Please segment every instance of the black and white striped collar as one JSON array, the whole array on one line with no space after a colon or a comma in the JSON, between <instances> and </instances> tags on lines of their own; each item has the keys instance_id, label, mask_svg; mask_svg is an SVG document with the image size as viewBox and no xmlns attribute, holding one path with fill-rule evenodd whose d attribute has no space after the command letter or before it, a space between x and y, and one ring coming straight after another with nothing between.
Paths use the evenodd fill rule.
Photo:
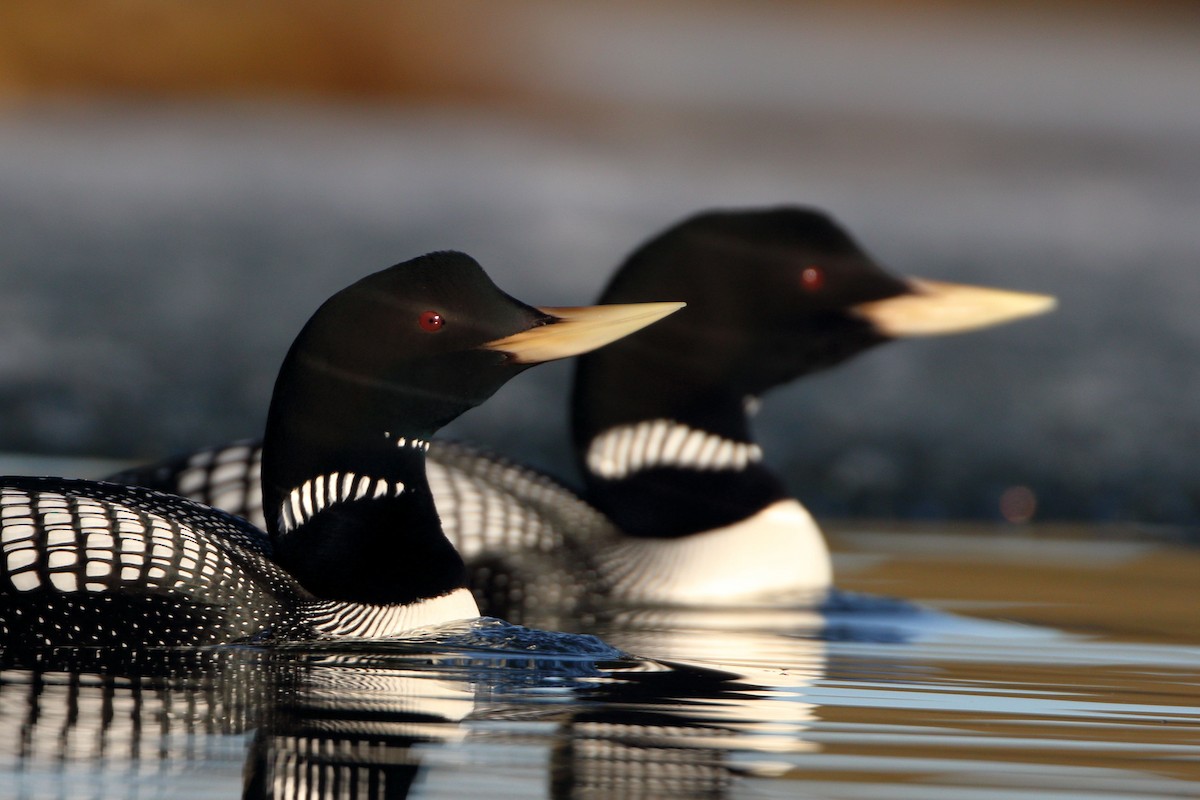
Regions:
<instances>
[{"instance_id":1,"label":"black and white striped collar","mask_svg":"<svg viewBox=\"0 0 1200 800\"><path fill-rule=\"evenodd\" d=\"M608 428L593 438L589 444L585 459L586 467L593 476L608 480L621 480L639 472L656 468L668 468L703 471L741 471L761 461L763 456L761 448L753 442L739 441L668 419L658 418Z\"/></svg>"},{"instance_id":2,"label":"black and white striped collar","mask_svg":"<svg viewBox=\"0 0 1200 800\"><path fill-rule=\"evenodd\" d=\"M372 476L352 471L333 471L307 480L290 490L284 497L279 514L279 534L286 534L312 519L315 515L334 505L351 502L401 496L407 488L404 481ZM411 451L421 455L428 451L430 444L428 440L415 437L396 435L389 431L383 431L383 437L394 444L398 449Z\"/></svg>"},{"instance_id":3,"label":"black and white striped collar","mask_svg":"<svg viewBox=\"0 0 1200 800\"><path fill-rule=\"evenodd\" d=\"M286 496L280 510L279 524L280 534L286 534L308 521L318 513L334 505L367 499L376 499L401 496L406 488L403 482L371 477L348 471L317 476L292 489Z\"/></svg>"}]
</instances>

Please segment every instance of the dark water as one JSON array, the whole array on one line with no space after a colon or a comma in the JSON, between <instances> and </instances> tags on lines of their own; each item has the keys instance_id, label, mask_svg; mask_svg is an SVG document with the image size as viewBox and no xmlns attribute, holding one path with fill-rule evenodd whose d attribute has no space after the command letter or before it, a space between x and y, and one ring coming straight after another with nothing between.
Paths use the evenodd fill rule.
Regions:
<instances>
[{"instance_id":1,"label":"dark water","mask_svg":"<svg viewBox=\"0 0 1200 800\"><path fill-rule=\"evenodd\" d=\"M590 625L601 637L549 633L493 621L453 626L404 641L142 653L117 659L94 653L61 654L37 664L7 662L0 678L0 796L17 798L132 797L523 797L1132 798L1200 795L1200 641L1194 623L1200 579L1200 551L1167 537L1142 531L913 529L885 534L858 526L834 534L843 586L919 596L921 604L886 601L875 595L845 594L821 610L629 611Z\"/></svg>"}]
</instances>

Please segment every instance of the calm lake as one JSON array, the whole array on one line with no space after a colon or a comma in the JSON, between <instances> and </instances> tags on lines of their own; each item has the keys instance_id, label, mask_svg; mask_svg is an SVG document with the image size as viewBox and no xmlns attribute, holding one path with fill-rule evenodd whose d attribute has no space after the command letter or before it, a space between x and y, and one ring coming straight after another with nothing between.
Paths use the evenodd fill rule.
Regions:
<instances>
[{"instance_id":1,"label":"calm lake","mask_svg":"<svg viewBox=\"0 0 1200 800\"><path fill-rule=\"evenodd\" d=\"M1200 589L1200 550L1169 531L1018 526L876 528L857 523L831 530L842 594L818 612L790 609L697 612L637 611L579 624L589 634L553 633L492 621L441 629L411 640L139 653L119 658L107 653L62 653L39 664L5 662L0 678L0 796L18 798L281 797L533 797L1094 798L1200 797L1200 631L1194 626Z\"/></svg>"},{"instance_id":2,"label":"calm lake","mask_svg":"<svg viewBox=\"0 0 1200 800\"><path fill-rule=\"evenodd\" d=\"M41 74L17 25L1 55L18 82L0 112L0 454L0 472L100 476L115 468L74 460L74 453L134 463L259 433L277 368L294 334L326 296L365 274L432 250L455 248L476 256L502 288L539 305L589 303L627 252L657 231L700 209L795 204L828 208L895 274L1056 294L1054 315L968 336L893 345L771 395L755 425L769 459L818 519L999 520L1008 490L1025 491L1038 524L828 524L841 594L819 610L637 611L569 624L558 634L488 620L399 641L168 652L48 654L37 664L0 654L0 798L814 798L944 800L1200 798L1200 370L1200 258L1200 90L1196 15L1109 15L1124 4L1063 4L1062 14L1026 19L1035 4L808 4L533 4L505 6L505 28L483 32L520 57L488 69L514 96L451 104L429 94L378 103L294 95L21 94L22 80ZM569 364L535 369L445 431L570 480L575 465L567 446ZM125 50L85 23L46 31L72 64L90 38L103 74L119 73ZM393 40L424 76L429 36L405 29ZM296 39L309 62L346 31L333 16L327 29ZM477 59L455 20L445 63ZM349 68L371 71L372 49L345 38ZM150 17L135 24L162 53L175 52ZM271 68L290 25L253 57ZM1132 519L1164 527L1110 527Z\"/></svg>"}]
</instances>

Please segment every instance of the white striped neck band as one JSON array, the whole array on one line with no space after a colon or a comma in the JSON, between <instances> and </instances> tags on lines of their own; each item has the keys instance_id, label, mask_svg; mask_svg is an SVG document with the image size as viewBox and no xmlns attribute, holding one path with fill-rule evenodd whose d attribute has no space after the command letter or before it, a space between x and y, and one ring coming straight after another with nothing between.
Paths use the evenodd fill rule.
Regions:
<instances>
[{"instance_id":1,"label":"white striped neck band","mask_svg":"<svg viewBox=\"0 0 1200 800\"><path fill-rule=\"evenodd\" d=\"M740 471L762 460L762 450L757 444L729 439L716 434L667 419L655 419L611 428L593 438L587 450L586 464L592 474L610 480L620 480L642 471L657 468L673 468L704 471Z\"/></svg>"},{"instance_id":2,"label":"white striped neck band","mask_svg":"<svg viewBox=\"0 0 1200 800\"><path fill-rule=\"evenodd\" d=\"M374 499L399 496L406 490L403 482L371 477L350 472L334 472L305 481L302 485L291 490L282 505L280 516L281 533L287 533L307 522L317 513L335 504L366 499Z\"/></svg>"}]
</instances>

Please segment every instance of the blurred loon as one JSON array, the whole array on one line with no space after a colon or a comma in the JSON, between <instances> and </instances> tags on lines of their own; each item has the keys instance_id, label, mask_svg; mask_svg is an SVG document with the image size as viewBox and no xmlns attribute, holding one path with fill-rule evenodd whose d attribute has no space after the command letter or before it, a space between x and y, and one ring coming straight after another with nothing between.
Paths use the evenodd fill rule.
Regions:
<instances>
[{"instance_id":1,"label":"blurred loon","mask_svg":"<svg viewBox=\"0 0 1200 800\"><path fill-rule=\"evenodd\" d=\"M0 479L0 642L4 647L194 645L275 635L380 637L478 614L461 557L443 534L424 470L429 438L438 428L482 401L531 364L585 352L642 327L681 307L678 303L576 308L537 308L519 302L496 287L474 260L460 253L440 251L367 276L326 301L305 325L281 365L269 410L262 454L262 489L269 535L244 520L180 497L136 487L58 478L8 477Z\"/></svg>"},{"instance_id":2,"label":"blurred loon","mask_svg":"<svg viewBox=\"0 0 1200 800\"><path fill-rule=\"evenodd\" d=\"M829 554L817 524L762 461L762 451L752 438L749 417L762 393L897 338L965 332L1048 311L1056 302L1048 296L891 276L873 261L842 228L824 213L804 207L702 212L666 230L637 249L621 266L600 299L605 303L669 297L687 301L687 311L578 362L572 403L573 444L587 487L582 497L548 477L463 444L435 441L429 455L429 480L447 534L466 558L477 599L488 613L521 619L519 607L535 605L541 614L556 603L569 618L581 604L750 604L817 601L833 583ZM117 476L119 480L166 488L256 519L258 448L252 441L210 450Z\"/></svg>"}]
</instances>

